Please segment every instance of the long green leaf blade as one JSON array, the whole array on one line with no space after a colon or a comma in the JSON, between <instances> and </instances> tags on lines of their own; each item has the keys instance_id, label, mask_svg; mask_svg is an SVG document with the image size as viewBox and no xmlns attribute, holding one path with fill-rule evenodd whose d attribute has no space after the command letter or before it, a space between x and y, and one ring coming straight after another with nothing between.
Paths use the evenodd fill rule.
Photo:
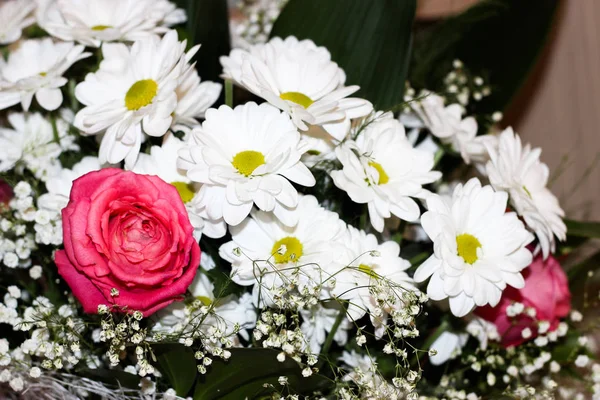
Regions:
<instances>
[{"instance_id":1,"label":"long green leaf blade","mask_svg":"<svg viewBox=\"0 0 600 400\"><path fill-rule=\"evenodd\" d=\"M331 52L333 61L337 62L347 74L346 85L358 85L362 88L356 95L372 102L377 109L385 110L402 103L405 83L410 57L410 48L413 22L416 6L416 0L290 0L275 23L271 35L284 38L293 35L301 39L311 39L318 45L324 46Z\"/></svg>"}]
</instances>

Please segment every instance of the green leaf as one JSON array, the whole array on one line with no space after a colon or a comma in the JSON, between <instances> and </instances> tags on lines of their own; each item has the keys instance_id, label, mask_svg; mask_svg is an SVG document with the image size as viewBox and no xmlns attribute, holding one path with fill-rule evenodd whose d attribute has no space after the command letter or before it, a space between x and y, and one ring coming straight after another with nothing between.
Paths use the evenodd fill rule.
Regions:
<instances>
[{"instance_id":1,"label":"green leaf","mask_svg":"<svg viewBox=\"0 0 600 400\"><path fill-rule=\"evenodd\" d=\"M553 348L552 353L552 359L560 363L564 363L570 360L572 360L577 353L581 348L578 342L579 334L572 330L568 332L566 337L562 339L560 343Z\"/></svg>"},{"instance_id":2,"label":"green leaf","mask_svg":"<svg viewBox=\"0 0 600 400\"><path fill-rule=\"evenodd\" d=\"M288 377L289 388L292 393L301 394L311 394L315 391L327 388L330 381L326 378L317 374L305 379L301 374L301 366L289 357L282 363L276 359L278 352L271 349L249 348L241 348L239 349L230 349L232 356L227 362L216 358L208 369L207 374L199 377L194 394L194 400L237 400L246 398L253 399L261 395L267 395L273 391L268 387L264 387L265 384L270 384L276 387L281 387L277 380L281 376Z\"/></svg>"},{"instance_id":3,"label":"green leaf","mask_svg":"<svg viewBox=\"0 0 600 400\"><path fill-rule=\"evenodd\" d=\"M584 222L569 220L564 220L567 227L567 232L568 236L572 236L590 238L600 238L600 222Z\"/></svg>"},{"instance_id":4,"label":"green leaf","mask_svg":"<svg viewBox=\"0 0 600 400\"><path fill-rule=\"evenodd\" d=\"M167 379L170 385L176 392L178 396L186 397L190 391L196 379L197 371L197 364L192 349L183 345L175 344L171 345L166 344L162 345L154 345L152 348L158 362L160 371Z\"/></svg>"},{"instance_id":5,"label":"green leaf","mask_svg":"<svg viewBox=\"0 0 600 400\"><path fill-rule=\"evenodd\" d=\"M372 102L377 109L387 109L402 103L405 83L410 56L410 47L413 21L416 7L416 0L290 0L275 23L270 35L284 38L293 35L301 39L312 39L317 45L324 46L331 52L333 61L337 62L347 75L346 85L358 85L362 88L356 95Z\"/></svg>"},{"instance_id":6,"label":"green leaf","mask_svg":"<svg viewBox=\"0 0 600 400\"><path fill-rule=\"evenodd\" d=\"M131 389L139 389L140 377L121 370L99 369L85 369L78 372L83 376L87 377L94 380L100 381L113 386Z\"/></svg>"},{"instance_id":7,"label":"green leaf","mask_svg":"<svg viewBox=\"0 0 600 400\"><path fill-rule=\"evenodd\" d=\"M414 87L440 90L445 76L451 69L453 59L461 59L469 69L477 73L485 72L492 86L492 94L476 105L479 112L491 112L504 109L515 95L531 71L545 43L557 10L559 0L483 0L458 16L453 17L420 32L415 38L415 47L409 80Z\"/></svg>"},{"instance_id":8,"label":"green leaf","mask_svg":"<svg viewBox=\"0 0 600 400\"><path fill-rule=\"evenodd\" d=\"M219 61L219 57L228 54L230 50L230 41L228 8L226 0L178 0L180 7L187 8L187 13L188 19L186 27L187 34L186 35L191 44L202 44L197 56L198 62L196 66L202 80L219 81L222 68Z\"/></svg>"}]
</instances>

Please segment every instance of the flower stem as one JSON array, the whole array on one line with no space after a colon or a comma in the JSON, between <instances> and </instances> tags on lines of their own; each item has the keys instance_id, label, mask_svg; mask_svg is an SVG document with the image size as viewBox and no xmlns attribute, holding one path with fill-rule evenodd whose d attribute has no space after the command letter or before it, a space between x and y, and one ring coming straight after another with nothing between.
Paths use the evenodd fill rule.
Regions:
<instances>
[{"instance_id":1,"label":"flower stem","mask_svg":"<svg viewBox=\"0 0 600 400\"><path fill-rule=\"evenodd\" d=\"M233 85L231 80L226 78L225 83L225 102L228 106L233 108Z\"/></svg>"},{"instance_id":2,"label":"flower stem","mask_svg":"<svg viewBox=\"0 0 600 400\"><path fill-rule=\"evenodd\" d=\"M346 313L345 309L342 308L338 314L330 331L327 336L324 344L321 351L320 356L320 360L317 369L321 367L325 360L324 356L325 357L328 353L334 339L334 337Z\"/></svg>"}]
</instances>

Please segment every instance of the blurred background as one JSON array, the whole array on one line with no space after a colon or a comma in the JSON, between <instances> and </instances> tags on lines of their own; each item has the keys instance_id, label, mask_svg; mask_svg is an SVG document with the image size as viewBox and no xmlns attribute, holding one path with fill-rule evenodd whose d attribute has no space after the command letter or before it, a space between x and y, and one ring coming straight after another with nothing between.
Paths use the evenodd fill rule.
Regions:
<instances>
[{"instance_id":1,"label":"blurred background","mask_svg":"<svg viewBox=\"0 0 600 400\"><path fill-rule=\"evenodd\" d=\"M548 164L555 179L551 187L552 191L558 196L568 216L575 219L600 220L600 119L600 19L600 0L563 0L560 5L545 48L528 80L519 91L515 100L507 111L503 124L512 125L523 138L534 146L543 148L542 161ZM417 19L424 21L433 21L462 12L479 0L418 0Z\"/></svg>"}]
</instances>

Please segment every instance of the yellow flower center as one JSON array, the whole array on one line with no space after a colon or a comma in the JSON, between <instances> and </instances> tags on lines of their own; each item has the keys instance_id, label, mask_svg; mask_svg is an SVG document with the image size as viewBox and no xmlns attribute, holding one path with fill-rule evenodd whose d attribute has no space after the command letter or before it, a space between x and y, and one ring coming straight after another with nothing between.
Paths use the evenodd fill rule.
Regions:
<instances>
[{"instance_id":1,"label":"yellow flower center","mask_svg":"<svg viewBox=\"0 0 600 400\"><path fill-rule=\"evenodd\" d=\"M137 110L150 104L156 95L158 89L158 85L153 79L146 79L135 82L130 88L126 94L125 99L125 104L128 110Z\"/></svg>"},{"instance_id":2,"label":"yellow flower center","mask_svg":"<svg viewBox=\"0 0 600 400\"><path fill-rule=\"evenodd\" d=\"M529 191L525 185L522 186L523 189L530 198L532 198L531 192Z\"/></svg>"},{"instance_id":3,"label":"yellow flower center","mask_svg":"<svg viewBox=\"0 0 600 400\"><path fill-rule=\"evenodd\" d=\"M177 190L180 195L181 198L184 203L187 203L192 200L195 194L195 193L193 189L193 185L190 183L183 182L179 181L170 183L177 189Z\"/></svg>"},{"instance_id":4,"label":"yellow flower center","mask_svg":"<svg viewBox=\"0 0 600 400\"><path fill-rule=\"evenodd\" d=\"M280 94L280 98L284 100L287 100L297 104L305 108L307 108L313 104L314 102L311 98L302 93L298 92L286 92Z\"/></svg>"},{"instance_id":5,"label":"yellow flower center","mask_svg":"<svg viewBox=\"0 0 600 400\"><path fill-rule=\"evenodd\" d=\"M368 165L376 169L379 175L379 179L377 183L379 185L385 184L389 182L389 177L383 168L380 164L374 161L369 161Z\"/></svg>"},{"instance_id":6,"label":"yellow flower center","mask_svg":"<svg viewBox=\"0 0 600 400\"><path fill-rule=\"evenodd\" d=\"M478 248L482 247L480 241L474 236L466 233L457 236L456 238L458 255L462 257L466 263L471 264L475 263L478 260L477 251Z\"/></svg>"},{"instance_id":7,"label":"yellow flower center","mask_svg":"<svg viewBox=\"0 0 600 400\"><path fill-rule=\"evenodd\" d=\"M40 72L39 75L43 77L47 76L47 73L45 72Z\"/></svg>"},{"instance_id":8,"label":"yellow flower center","mask_svg":"<svg viewBox=\"0 0 600 400\"><path fill-rule=\"evenodd\" d=\"M374 268L370 266L365 264L361 264L358 266L358 270L363 273L368 275L373 278L378 278L378 274L372 269Z\"/></svg>"},{"instance_id":9,"label":"yellow flower center","mask_svg":"<svg viewBox=\"0 0 600 400\"><path fill-rule=\"evenodd\" d=\"M205 296L196 296L196 299L200 301L203 305L208 306L209 306L212 304L212 300L209 298Z\"/></svg>"},{"instance_id":10,"label":"yellow flower center","mask_svg":"<svg viewBox=\"0 0 600 400\"><path fill-rule=\"evenodd\" d=\"M281 264L296 261L302 256L303 252L303 245L297 238L292 236L288 236L281 239L276 242L273 246L272 250L272 254L274 259L277 264Z\"/></svg>"},{"instance_id":11,"label":"yellow flower center","mask_svg":"<svg viewBox=\"0 0 600 400\"><path fill-rule=\"evenodd\" d=\"M236 168L239 173L246 176L250 176L254 171L257 168L265 163L265 159L264 155L260 152L251 150L246 150L248 151L243 151L235 155L232 161L232 165Z\"/></svg>"},{"instance_id":12,"label":"yellow flower center","mask_svg":"<svg viewBox=\"0 0 600 400\"><path fill-rule=\"evenodd\" d=\"M109 28L111 28L111 26L107 25L97 25L90 28L95 31L101 31L105 30Z\"/></svg>"}]
</instances>

